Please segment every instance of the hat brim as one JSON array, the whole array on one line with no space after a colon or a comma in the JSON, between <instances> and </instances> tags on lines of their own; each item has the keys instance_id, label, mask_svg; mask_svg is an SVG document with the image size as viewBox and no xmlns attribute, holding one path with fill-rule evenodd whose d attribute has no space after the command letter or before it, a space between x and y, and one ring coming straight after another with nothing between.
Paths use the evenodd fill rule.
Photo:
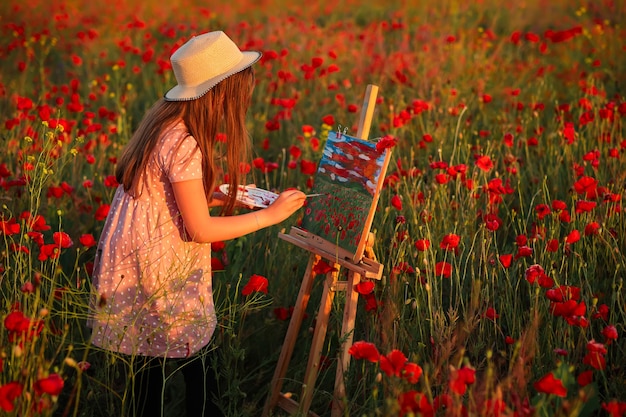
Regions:
<instances>
[{"instance_id":1,"label":"hat brim","mask_svg":"<svg viewBox=\"0 0 626 417\"><path fill-rule=\"evenodd\" d=\"M220 82L229 77L244 70L252 65L260 59L262 55L260 52L254 51L242 51L243 57L241 61L230 70L218 76L211 78L196 86L183 86L177 85L165 93L164 98L167 101L188 101L198 99L204 95Z\"/></svg>"}]
</instances>

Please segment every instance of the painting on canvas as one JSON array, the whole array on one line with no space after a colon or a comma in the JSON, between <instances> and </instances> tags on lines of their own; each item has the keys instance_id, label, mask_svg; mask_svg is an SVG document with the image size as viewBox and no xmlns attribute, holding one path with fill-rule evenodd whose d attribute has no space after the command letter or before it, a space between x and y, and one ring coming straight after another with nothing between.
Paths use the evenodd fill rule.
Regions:
<instances>
[{"instance_id":1,"label":"painting on canvas","mask_svg":"<svg viewBox=\"0 0 626 417\"><path fill-rule=\"evenodd\" d=\"M312 193L321 195L307 199L307 203L301 228L347 251L356 261L362 256L389 160L389 149L379 152L376 147L376 141L369 141L332 131L329 135L314 180Z\"/></svg>"}]
</instances>

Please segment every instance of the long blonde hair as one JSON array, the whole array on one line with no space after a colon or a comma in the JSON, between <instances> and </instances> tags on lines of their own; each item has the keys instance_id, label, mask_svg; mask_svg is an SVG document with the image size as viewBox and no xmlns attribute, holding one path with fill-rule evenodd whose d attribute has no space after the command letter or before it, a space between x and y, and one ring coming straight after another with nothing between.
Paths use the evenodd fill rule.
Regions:
<instances>
[{"instance_id":1,"label":"long blonde hair","mask_svg":"<svg viewBox=\"0 0 626 417\"><path fill-rule=\"evenodd\" d=\"M245 180L245 174L240 167L242 162L249 162L251 152L251 140L245 124L247 110L250 105L255 78L252 66L223 80L201 97L194 100L184 101L168 101L161 99L147 112L120 157L115 172L117 180L123 186L125 191L135 196L141 193L139 184L157 142L166 129L178 120L182 119L190 134L196 140L202 155L202 164L204 187L207 198L211 199L220 171L228 173L228 182L232 191ZM231 213L235 204L234 198L229 198L223 208L222 213ZM220 134L225 135L225 143L219 141Z\"/></svg>"}]
</instances>

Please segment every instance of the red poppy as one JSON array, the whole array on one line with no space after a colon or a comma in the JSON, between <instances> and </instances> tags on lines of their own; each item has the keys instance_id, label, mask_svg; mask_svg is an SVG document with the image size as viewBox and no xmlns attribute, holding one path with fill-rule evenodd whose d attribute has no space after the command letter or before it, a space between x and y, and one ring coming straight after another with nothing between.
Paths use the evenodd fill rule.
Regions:
<instances>
[{"instance_id":1,"label":"red poppy","mask_svg":"<svg viewBox=\"0 0 626 417\"><path fill-rule=\"evenodd\" d=\"M550 207L546 204L539 204L535 207L535 211L537 214L537 218L540 220L547 216L551 213Z\"/></svg>"},{"instance_id":2,"label":"red poppy","mask_svg":"<svg viewBox=\"0 0 626 417\"><path fill-rule=\"evenodd\" d=\"M475 162L477 167L483 171L489 171L493 168L494 164L489 156L478 156Z\"/></svg>"},{"instance_id":3,"label":"red poppy","mask_svg":"<svg viewBox=\"0 0 626 417\"><path fill-rule=\"evenodd\" d=\"M605 357L600 352L590 351L585 355L583 359L583 363L590 366L595 369L600 370L604 370L606 367L606 361Z\"/></svg>"},{"instance_id":4,"label":"red poppy","mask_svg":"<svg viewBox=\"0 0 626 417\"><path fill-rule=\"evenodd\" d=\"M396 277L395 276L402 273L406 273L411 274L415 273L415 270L408 262L404 261L393 267L392 272L392 276Z\"/></svg>"},{"instance_id":5,"label":"red poppy","mask_svg":"<svg viewBox=\"0 0 626 417\"><path fill-rule=\"evenodd\" d=\"M464 366L459 369L456 369L452 367L450 376L449 385L450 390L457 395L462 395L466 393L467 387L475 382L475 370L467 366Z\"/></svg>"},{"instance_id":6,"label":"red poppy","mask_svg":"<svg viewBox=\"0 0 626 417\"><path fill-rule=\"evenodd\" d=\"M430 240L426 239L420 239L416 241L414 245L420 251L427 251L430 246Z\"/></svg>"},{"instance_id":7,"label":"red poppy","mask_svg":"<svg viewBox=\"0 0 626 417\"><path fill-rule=\"evenodd\" d=\"M360 281L359 283L354 286L355 292L356 290L359 294L364 295L370 294L373 290L375 285L371 280L368 280L364 281Z\"/></svg>"},{"instance_id":8,"label":"red poppy","mask_svg":"<svg viewBox=\"0 0 626 417\"><path fill-rule=\"evenodd\" d=\"M58 396L61 392L64 385L64 381L59 375L55 373L48 376L48 377L37 380L34 385L35 391L36 393L41 394L45 393L54 396Z\"/></svg>"},{"instance_id":9,"label":"red poppy","mask_svg":"<svg viewBox=\"0 0 626 417\"><path fill-rule=\"evenodd\" d=\"M316 173L317 169L317 165L313 162L306 160L302 159L300 162L300 168L301 172L305 175L313 175Z\"/></svg>"},{"instance_id":10,"label":"red poppy","mask_svg":"<svg viewBox=\"0 0 626 417\"><path fill-rule=\"evenodd\" d=\"M58 244L45 244L40 246L40 252L37 259L43 262L49 259L56 259L60 256L60 252Z\"/></svg>"},{"instance_id":11,"label":"red poppy","mask_svg":"<svg viewBox=\"0 0 626 417\"><path fill-rule=\"evenodd\" d=\"M376 293L372 292L364 295L365 303L365 310L368 312L375 312L379 308L380 304L376 298L375 294Z\"/></svg>"},{"instance_id":12,"label":"red poppy","mask_svg":"<svg viewBox=\"0 0 626 417\"><path fill-rule=\"evenodd\" d=\"M47 197L61 198L63 195L63 189L59 186L51 186L49 187L48 188Z\"/></svg>"},{"instance_id":13,"label":"red poppy","mask_svg":"<svg viewBox=\"0 0 626 417\"><path fill-rule=\"evenodd\" d=\"M21 286L20 291L27 294L34 293L35 289L35 288L34 284L30 281L27 281ZM1 367L0 365L0 369L1 371Z\"/></svg>"},{"instance_id":14,"label":"red poppy","mask_svg":"<svg viewBox=\"0 0 626 417\"><path fill-rule=\"evenodd\" d=\"M261 292L267 295L268 289L268 282L267 278L259 275L253 274L250 278L248 282L242 290L242 295L247 296L255 292Z\"/></svg>"},{"instance_id":15,"label":"red poppy","mask_svg":"<svg viewBox=\"0 0 626 417\"><path fill-rule=\"evenodd\" d=\"M402 202L401 198L398 195L394 195L391 199L391 204L394 208L398 210L402 210Z\"/></svg>"},{"instance_id":16,"label":"red poppy","mask_svg":"<svg viewBox=\"0 0 626 417\"><path fill-rule=\"evenodd\" d=\"M580 373L577 377L577 382L579 386L583 387L589 384L593 381L593 371L589 370Z\"/></svg>"},{"instance_id":17,"label":"red poppy","mask_svg":"<svg viewBox=\"0 0 626 417\"><path fill-rule=\"evenodd\" d=\"M386 375L391 376L395 376L400 377L403 369L408 359L400 350L394 349L387 355L381 355L379 359L379 364L380 368Z\"/></svg>"},{"instance_id":18,"label":"red poppy","mask_svg":"<svg viewBox=\"0 0 626 417\"><path fill-rule=\"evenodd\" d=\"M524 35L525 40L526 40L532 43L536 43L540 41L540 39L539 35L536 34L531 32L529 32Z\"/></svg>"},{"instance_id":19,"label":"red poppy","mask_svg":"<svg viewBox=\"0 0 626 417\"><path fill-rule=\"evenodd\" d=\"M504 268L509 268L511 265L513 256L510 254L502 254L500 255L499 256L499 260L501 264Z\"/></svg>"},{"instance_id":20,"label":"red poppy","mask_svg":"<svg viewBox=\"0 0 626 417\"><path fill-rule=\"evenodd\" d=\"M584 213L588 213L590 212L596 207L597 203L592 201L578 200L575 204L575 211L577 214Z\"/></svg>"},{"instance_id":21,"label":"red poppy","mask_svg":"<svg viewBox=\"0 0 626 417\"><path fill-rule=\"evenodd\" d=\"M104 185L107 187L112 188L116 188L119 184L117 181L116 177L113 175L109 175L105 177L104 181Z\"/></svg>"},{"instance_id":22,"label":"red poppy","mask_svg":"<svg viewBox=\"0 0 626 417\"><path fill-rule=\"evenodd\" d=\"M623 417L626 413L626 402L621 402L615 399L614 399L607 403L602 402L602 408L608 412L611 417Z\"/></svg>"},{"instance_id":23,"label":"red poppy","mask_svg":"<svg viewBox=\"0 0 626 417\"><path fill-rule=\"evenodd\" d=\"M607 350L605 345L599 342L596 342L594 338L587 343L586 347L587 351L592 352L597 352L603 354L607 354Z\"/></svg>"},{"instance_id":24,"label":"red poppy","mask_svg":"<svg viewBox=\"0 0 626 417\"><path fill-rule=\"evenodd\" d=\"M392 148L393 147L397 144L398 140L394 137L390 135L386 135L380 139L376 144L376 150L380 153L381 153L386 149Z\"/></svg>"},{"instance_id":25,"label":"red poppy","mask_svg":"<svg viewBox=\"0 0 626 417\"><path fill-rule=\"evenodd\" d=\"M216 242L212 242L211 245L211 250L215 252L223 251L226 245L224 241L218 241Z\"/></svg>"},{"instance_id":26,"label":"red poppy","mask_svg":"<svg viewBox=\"0 0 626 417\"><path fill-rule=\"evenodd\" d=\"M604 203L617 203L621 201L621 194L617 194L608 192L604 193L603 200Z\"/></svg>"},{"instance_id":27,"label":"red poppy","mask_svg":"<svg viewBox=\"0 0 626 417\"><path fill-rule=\"evenodd\" d=\"M412 362L406 362L402 370L402 376L408 383L412 384L416 384L419 380L419 379L423 372L422 368L418 365Z\"/></svg>"},{"instance_id":28,"label":"red poppy","mask_svg":"<svg viewBox=\"0 0 626 417\"><path fill-rule=\"evenodd\" d=\"M51 226L47 225L44 217L38 214L33 217L28 211L24 211L20 217L22 219L26 221L27 227L34 231L46 231L51 229Z\"/></svg>"},{"instance_id":29,"label":"red poppy","mask_svg":"<svg viewBox=\"0 0 626 417\"><path fill-rule=\"evenodd\" d=\"M506 133L503 137L503 142L505 146L509 147L513 147L514 143L514 138L513 134L509 133Z\"/></svg>"},{"instance_id":30,"label":"red poppy","mask_svg":"<svg viewBox=\"0 0 626 417\"><path fill-rule=\"evenodd\" d=\"M555 378L552 372L550 372L534 383L533 385L536 390L541 393L552 394L563 398L567 396L567 391L563 384L561 380Z\"/></svg>"},{"instance_id":31,"label":"red poppy","mask_svg":"<svg viewBox=\"0 0 626 417\"><path fill-rule=\"evenodd\" d=\"M310 144L313 151L317 151L318 150L320 146L320 142L319 138L315 137L312 137L310 140Z\"/></svg>"},{"instance_id":32,"label":"red poppy","mask_svg":"<svg viewBox=\"0 0 626 417\"><path fill-rule=\"evenodd\" d=\"M279 166L277 162L266 162L262 170L263 173L270 173L279 168Z\"/></svg>"},{"instance_id":33,"label":"red poppy","mask_svg":"<svg viewBox=\"0 0 626 417\"><path fill-rule=\"evenodd\" d=\"M597 311L593 314L593 318L596 319L601 319L605 321L609 320L608 319L609 312L609 308L606 304L602 304L597 307Z\"/></svg>"},{"instance_id":34,"label":"red poppy","mask_svg":"<svg viewBox=\"0 0 626 417\"><path fill-rule=\"evenodd\" d=\"M570 144L574 142L576 137L576 134L575 129L573 123L569 122L566 122L562 132L563 136L566 140L567 143Z\"/></svg>"},{"instance_id":35,"label":"red poppy","mask_svg":"<svg viewBox=\"0 0 626 417\"><path fill-rule=\"evenodd\" d=\"M550 29L546 30L544 34L544 37L554 43L564 42L569 40L575 37L583 32L581 26L576 26L569 29L564 30L554 31Z\"/></svg>"},{"instance_id":36,"label":"red poppy","mask_svg":"<svg viewBox=\"0 0 626 417\"><path fill-rule=\"evenodd\" d=\"M265 122L265 127L267 131L276 131L280 129L280 122L277 120L269 120Z\"/></svg>"},{"instance_id":37,"label":"red poppy","mask_svg":"<svg viewBox=\"0 0 626 417\"><path fill-rule=\"evenodd\" d=\"M451 410L453 405L453 400L452 396L446 393L442 393L434 398L433 402L433 406L435 410L441 410L439 409L447 410Z\"/></svg>"},{"instance_id":38,"label":"red poppy","mask_svg":"<svg viewBox=\"0 0 626 417\"><path fill-rule=\"evenodd\" d=\"M13 235L19 233L20 229L20 224L16 223L16 220L13 218L10 219L6 221L2 220L0 220L0 233L1 233L7 236Z\"/></svg>"},{"instance_id":39,"label":"red poppy","mask_svg":"<svg viewBox=\"0 0 626 417\"><path fill-rule=\"evenodd\" d=\"M6 316L4 321L4 325L6 329L10 332L19 333L24 332L28 329L30 324L30 320L25 317L21 311L13 311Z\"/></svg>"},{"instance_id":40,"label":"red poppy","mask_svg":"<svg viewBox=\"0 0 626 417\"><path fill-rule=\"evenodd\" d=\"M78 369L83 372L89 370L91 367L91 363L87 361L79 361L77 364Z\"/></svg>"},{"instance_id":41,"label":"red poppy","mask_svg":"<svg viewBox=\"0 0 626 417\"><path fill-rule=\"evenodd\" d=\"M20 311L14 311L5 316L4 325L8 332L8 338L9 342L23 341L27 341L39 335L43 329L43 320L32 320L28 318Z\"/></svg>"},{"instance_id":42,"label":"red poppy","mask_svg":"<svg viewBox=\"0 0 626 417\"><path fill-rule=\"evenodd\" d=\"M550 301L557 302L562 302L568 300L580 300L580 288L575 286L562 285L557 288L551 289L546 292L546 296Z\"/></svg>"},{"instance_id":43,"label":"red poppy","mask_svg":"<svg viewBox=\"0 0 626 417\"><path fill-rule=\"evenodd\" d=\"M22 396L23 388L22 384L16 381L12 381L0 386L0 409L1 409L7 412L12 412L15 408L15 400Z\"/></svg>"},{"instance_id":44,"label":"red poppy","mask_svg":"<svg viewBox=\"0 0 626 417\"><path fill-rule=\"evenodd\" d=\"M327 125L329 126L333 126L335 123L335 121L334 116L330 115L327 115L322 118L322 122Z\"/></svg>"},{"instance_id":45,"label":"red poppy","mask_svg":"<svg viewBox=\"0 0 626 417\"><path fill-rule=\"evenodd\" d=\"M540 225L533 223L531 226L531 235L533 240L537 239L541 239L541 240L545 239L546 233L547 235L547 230L548 230L546 226Z\"/></svg>"},{"instance_id":46,"label":"red poppy","mask_svg":"<svg viewBox=\"0 0 626 417\"><path fill-rule=\"evenodd\" d=\"M460 236L457 236L459 235L452 233L450 233L443 237L443 238L441 242L440 243L440 248L446 250L452 250L457 248L460 242Z\"/></svg>"},{"instance_id":47,"label":"red poppy","mask_svg":"<svg viewBox=\"0 0 626 417\"><path fill-rule=\"evenodd\" d=\"M279 320L284 321L288 320L291 316L293 311L293 307L289 308L290 309L283 307L278 307L273 310L275 317Z\"/></svg>"},{"instance_id":48,"label":"red poppy","mask_svg":"<svg viewBox=\"0 0 626 417\"><path fill-rule=\"evenodd\" d=\"M375 345L373 343L362 341L357 341L350 347L348 353L356 359L364 359L374 363L378 362L381 356Z\"/></svg>"},{"instance_id":49,"label":"red poppy","mask_svg":"<svg viewBox=\"0 0 626 417\"><path fill-rule=\"evenodd\" d=\"M214 271L221 271L225 270L225 267L221 259L217 257L211 257L211 270Z\"/></svg>"},{"instance_id":50,"label":"red poppy","mask_svg":"<svg viewBox=\"0 0 626 417\"><path fill-rule=\"evenodd\" d=\"M431 162L429 166L434 170L438 170L436 169L442 170L446 170L449 166L448 162L444 161L433 161L435 162Z\"/></svg>"},{"instance_id":51,"label":"red poppy","mask_svg":"<svg viewBox=\"0 0 626 417\"><path fill-rule=\"evenodd\" d=\"M55 232L53 235L53 239L56 245L60 246L62 248L68 248L72 246L73 246L73 242L68 234L64 232Z\"/></svg>"},{"instance_id":52,"label":"red poppy","mask_svg":"<svg viewBox=\"0 0 626 417\"><path fill-rule=\"evenodd\" d=\"M517 259L521 257L528 257L532 256L533 252L533 249L527 246L520 246L515 256L515 259Z\"/></svg>"},{"instance_id":53,"label":"red poppy","mask_svg":"<svg viewBox=\"0 0 626 417\"><path fill-rule=\"evenodd\" d=\"M428 401L428 397L424 394L414 390L412 390L401 394L398 398L398 403L400 407L400 417L403 417L409 414L412 415L418 415L426 417L430 417L434 416L434 408Z\"/></svg>"},{"instance_id":54,"label":"red poppy","mask_svg":"<svg viewBox=\"0 0 626 417\"><path fill-rule=\"evenodd\" d=\"M611 325L607 325L602 331L602 335L604 336L605 340L605 344L608 345L610 344L618 338L618 332L615 326Z\"/></svg>"},{"instance_id":55,"label":"red poppy","mask_svg":"<svg viewBox=\"0 0 626 417\"><path fill-rule=\"evenodd\" d=\"M295 145L291 145L289 149L289 152L292 158L296 159L300 158L300 157L302 153L301 149L297 146Z\"/></svg>"},{"instance_id":56,"label":"red poppy","mask_svg":"<svg viewBox=\"0 0 626 417\"><path fill-rule=\"evenodd\" d=\"M9 177L13 174L11 172L8 168L6 164L6 163L2 162L4 163L0 163L0 177L4 178Z\"/></svg>"},{"instance_id":57,"label":"red poppy","mask_svg":"<svg viewBox=\"0 0 626 417\"><path fill-rule=\"evenodd\" d=\"M435 175L435 179L438 184L445 184L449 181L449 177L445 174L440 173Z\"/></svg>"},{"instance_id":58,"label":"red poppy","mask_svg":"<svg viewBox=\"0 0 626 417\"><path fill-rule=\"evenodd\" d=\"M27 235L29 238L39 246L42 246L44 243L44 237L42 233L32 231L34 232L28 232Z\"/></svg>"},{"instance_id":59,"label":"red poppy","mask_svg":"<svg viewBox=\"0 0 626 417\"><path fill-rule=\"evenodd\" d=\"M437 276L441 276L445 278L450 278L451 276L452 270L452 266L449 262L441 261L436 263L435 268L435 275Z\"/></svg>"},{"instance_id":60,"label":"red poppy","mask_svg":"<svg viewBox=\"0 0 626 417\"><path fill-rule=\"evenodd\" d=\"M545 274L543 274L539 276L538 281L539 286L543 288L552 288L555 284L553 279Z\"/></svg>"},{"instance_id":61,"label":"red poppy","mask_svg":"<svg viewBox=\"0 0 626 417\"><path fill-rule=\"evenodd\" d=\"M586 344L587 353L583 359L583 363L590 366L595 369L600 370L604 370L606 367L606 360L604 356L608 353L605 345L595 341L593 339Z\"/></svg>"},{"instance_id":62,"label":"red poppy","mask_svg":"<svg viewBox=\"0 0 626 417\"><path fill-rule=\"evenodd\" d=\"M557 252L559 247L559 243L558 239L554 238L549 240L548 241L546 245L546 250L549 252Z\"/></svg>"},{"instance_id":63,"label":"red poppy","mask_svg":"<svg viewBox=\"0 0 626 417\"><path fill-rule=\"evenodd\" d=\"M324 275L331 272L335 272L338 270L336 267L332 266L322 259L319 259L315 264L313 268L313 273L317 275Z\"/></svg>"},{"instance_id":64,"label":"red poppy","mask_svg":"<svg viewBox=\"0 0 626 417\"><path fill-rule=\"evenodd\" d=\"M584 301L578 302L575 300L570 299L562 302L552 302L550 305L551 313L556 317L572 318L574 317L583 316L586 312L586 304Z\"/></svg>"},{"instance_id":65,"label":"red poppy","mask_svg":"<svg viewBox=\"0 0 626 417\"><path fill-rule=\"evenodd\" d=\"M580 195L584 195L588 199L593 199L597 197L597 187L598 181L591 177L587 176L583 176L575 182L573 186L576 193Z\"/></svg>"},{"instance_id":66,"label":"red poppy","mask_svg":"<svg viewBox=\"0 0 626 417\"><path fill-rule=\"evenodd\" d=\"M499 318L499 315L493 307L488 307L485 312L483 316L493 321L495 321L495 319Z\"/></svg>"},{"instance_id":67,"label":"red poppy","mask_svg":"<svg viewBox=\"0 0 626 417\"><path fill-rule=\"evenodd\" d=\"M492 231L496 231L502 226L503 222L496 214L488 214L484 216L483 221L485 222L485 226L487 230Z\"/></svg>"},{"instance_id":68,"label":"red poppy","mask_svg":"<svg viewBox=\"0 0 626 417\"><path fill-rule=\"evenodd\" d=\"M552 205L552 209L556 211L562 211L567 210L567 206L566 203L560 200L553 200L551 204Z\"/></svg>"},{"instance_id":69,"label":"red poppy","mask_svg":"<svg viewBox=\"0 0 626 417\"><path fill-rule=\"evenodd\" d=\"M111 207L107 204L103 204L97 208L95 215L95 220L100 221L105 220L108 215L110 208Z\"/></svg>"},{"instance_id":70,"label":"red poppy","mask_svg":"<svg viewBox=\"0 0 626 417\"><path fill-rule=\"evenodd\" d=\"M245 175L249 173L251 170L251 165L247 163L243 163L242 161L239 166L239 172Z\"/></svg>"},{"instance_id":71,"label":"red poppy","mask_svg":"<svg viewBox=\"0 0 626 417\"><path fill-rule=\"evenodd\" d=\"M573 231L569 233L567 237L565 239L565 243L570 244L572 244L578 242L580 239L580 233L578 230L574 229Z\"/></svg>"}]
</instances>

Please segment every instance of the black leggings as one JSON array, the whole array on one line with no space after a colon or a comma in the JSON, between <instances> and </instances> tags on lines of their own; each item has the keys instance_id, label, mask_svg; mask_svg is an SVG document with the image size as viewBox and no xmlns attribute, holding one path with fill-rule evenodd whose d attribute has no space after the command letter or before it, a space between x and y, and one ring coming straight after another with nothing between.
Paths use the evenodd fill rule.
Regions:
<instances>
[{"instance_id":1,"label":"black leggings","mask_svg":"<svg viewBox=\"0 0 626 417\"><path fill-rule=\"evenodd\" d=\"M219 392L214 372L211 366L211 357L218 354L214 351L210 353L202 352L187 359L168 359L138 356L134 358L134 377L131 415L138 417L157 417L162 416L162 409L169 400L163 396L166 376L169 384L174 376L171 372L170 365L175 372L182 372L185 384L185 403L187 417L219 417L224 416L220 409L213 401L213 397L219 397Z\"/></svg>"}]
</instances>

